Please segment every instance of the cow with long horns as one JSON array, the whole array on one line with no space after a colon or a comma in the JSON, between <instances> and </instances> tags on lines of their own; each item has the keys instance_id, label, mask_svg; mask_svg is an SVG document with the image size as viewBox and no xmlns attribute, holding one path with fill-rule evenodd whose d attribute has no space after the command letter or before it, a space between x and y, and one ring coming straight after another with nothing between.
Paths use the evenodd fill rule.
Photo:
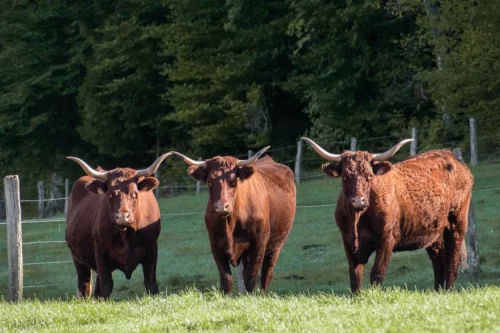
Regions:
<instances>
[{"instance_id":1,"label":"cow with long horns","mask_svg":"<svg viewBox=\"0 0 500 333\"><path fill-rule=\"evenodd\" d=\"M458 161L449 150L433 150L410 158L402 162L394 164L386 161L405 144L413 140L409 139L401 141L385 153L377 154L361 151L346 151L339 155L329 153L309 138L301 138L309 143L321 157L334 162L323 165L323 172L332 177L342 177L342 189L337 201L335 214L336 222L341 232L349 269L351 291L356 292L361 288L364 266L372 253L377 253L370 276L370 284L379 284L383 282L392 252L426 249L433 265L436 290L443 288L449 289L454 287L460 263L466 259L466 251L464 239L473 184L473 177L467 166Z\"/></svg>"},{"instance_id":2,"label":"cow with long horns","mask_svg":"<svg viewBox=\"0 0 500 333\"><path fill-rule=\"evenodd\" d=\"M158 204L152 191L159 183L157 179L151 176L170 153L160 156L148 169L138 170L127 168L118 168L108 171L99 168L95 170L82 160L75 157L66 157L80 165L87 175L79 178L73 186L69 201L66 230L66 242L71 252L76 270L78 282L78 295L88 297L91 293L91 270L96 271L97 275L94 296L108 298L113 288L112 272L118 269L125 273L126 278L130 279L132 273L138 265L142 265L144 276L144 284L147 292L154 294L159 293L156 277L157 254L158 250L157 241L160 231L160 212Z\"/></svg>"},{"instance_id":3,"label":"cow with long horns","mask_svg":"<svg viewBox=\"0 0 500 333\"><path fill-rule=\"evenodd\" d=\"M205 220L213 256L220 274L221 287L226 294L230 294L233 282L230 265L236 266L241 262L243 266L243 275L246 291L253 292L260 269L261 271L261 288L266 292L273 276L273 270L283 245L292 227L296 206L296 190L292 170L286 166L275 162L268 156L258 159L269 147L265 147L248 160L239 160L230 156L217 156L204 161L195 161L177 152L171 152L182 158L189 166L188 173L193 179L209 184L209 198L205 214Z\"/></svg>"}]
</instances>

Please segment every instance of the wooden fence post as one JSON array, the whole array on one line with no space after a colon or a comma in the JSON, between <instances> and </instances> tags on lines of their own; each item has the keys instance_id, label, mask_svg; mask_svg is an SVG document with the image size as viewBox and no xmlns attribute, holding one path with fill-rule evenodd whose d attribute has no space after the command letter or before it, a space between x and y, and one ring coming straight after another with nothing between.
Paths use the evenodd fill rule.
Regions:
<instances>
[{"instance_id":1,"label":"wooden fence post","mask_svg":"<svg viewBox=\"0 0 500 333\"><path fill-rule=\"evenodd\" d=\"M478 162L477 157L477 138L476 125L476 121L473 117L469 119L470 129L470 145L471 161L471 165L473 166L477 165Z\"/></svg>"},{"instance_id":2,"label":"wooden fence post","mask_svg":"<svg viewBox=\"0 0 500 333\"><path fill-rule=\"evenodd\" d=\"M201 188L201 182L198 180L196 183L196 193L197 195L200 194ZM200 161L203 159L200 157L199 156L198 161Z\"/></svg>"},{"instance_id":3,"label":"wooden fence post","mask_svg":"<svg viewBox=\"0 0 500 333\"><path fill-rule=\"evenodd\" d=\"M4 220L6 218L5 215L5 203L3 199L0 199L0 220ZM3 188L1 186L0 189L0 198L4 198Z\"/></svg>"},{"instance_id":4,"label":"wooden fence post","mask_svg":"<svg viewBox=\"0 0 500 333\"><path fill-rule=\"evenodd\" d=\"M38 181L37 185L38 191L38 216L39 218L43 218L45 214L44 213L44 185L43 181Z\"/></svg>"},{"instance_id":5,"label":"wooden fence post","mask_svg":"<svg viewBox=\"0 0 500 333\"><path fill-rule=\"evenodd\" d=\"M69 180L67 177L65 180L65 202L64 211L66 217L67 215L68 210L69 194Z\"/></svg>"},{"instance_id":6,"label":"wooden fence post","mask_svg":"<svg viewBox=\"0 0 500 333\"><path fill-rule=\"evenodd\" d=\"M466 235L467 253L467 266L466 271L474 275L478 274L480 272L479 251L477 236L476 231L474 208L472 200L471 199L468 216L468 223ZM459 161L465 164L462 155L460 148L456 148L452 151Z\"/></svg>"},{"instance_id":7,"label":"wooden fence post","mask_svg":"<svg viewBox=\"0 0 500 333\"><path fill-rule=\"evenodd\" d=\"M418 129L414 127L412 129L412 137L413 141L410 144L410 156L414 156L418 154Z\"/></svg>"},{"instance_id":8,"label":"wooden fence post","mask_svg":"<svg viewBox=\"0 0 500 333\"><path fill-rule=\"evenodd\" d=\"M350 149L351 151L355 151L356 149L356 147L357 141L355 137L351 137Z\"/></svg>"},{"instance_id":9,"label":"wooden fence post","mask_svg":"<svg viewBox=\"0 0 500 333\"><path fill-rule=\"evenodd\" d=\"M6 213L7 217L6 221L7 231L7 239L8 245L7 249L8 255L8 293L9 301L18 301L22 299L23 293L23 267L22 244L21 212L19 186L19 179L17 175L12 176L8 176L4 178L4 184L6 208Z\"/></svg>"},{"instance_id":10,"label":"wooden fence post","mask_svg":"<svg viewBox=\"0 0 500 333\"><path fill-rule=\"evenodd\" d=\"M254 154L253 150L248 150L248 158L251 158Z\"/></svg>"},{"instance_id":11,"label":"wooden fence post","mask_svg":"<svg viewBox=\"0 0 500 333\"><path fill-rule=\"evenodd\" d=\"M295 183L298 184L300 183L301 177L301 163L303 151L303 144L302 140L299 140L297 143L297 151L295 165Z\"/></svg>"},{"instance_id":12,"label":"wooden fence post","mask_svg":"<svg viewBox=\"0 0 500 333\"><path fill-rule=\"evenodd\" d=\"M156 138L156 158L157 160L160 155L160 142L158 133L157 131ZM159 198L159 187L158 185L155 189L155 197L158 198ZM158 180L159 171L159 167L155 170L154 175L154 177Z\"/></svg>"}]
</instances>

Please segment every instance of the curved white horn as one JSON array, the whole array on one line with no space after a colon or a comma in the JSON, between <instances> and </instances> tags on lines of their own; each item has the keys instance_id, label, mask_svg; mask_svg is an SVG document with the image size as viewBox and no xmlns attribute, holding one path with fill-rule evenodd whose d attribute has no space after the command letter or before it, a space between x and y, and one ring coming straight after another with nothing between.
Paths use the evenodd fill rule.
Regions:
<instances>
[{"instance_id":1,"label":"curved white horn","mask_svg":"<svg viewBox=\"0 0 500 333\"><path fill-rule=\"evenodd\" d=\"M171 153L180 157L184 160L184 162L190 165L200 166L206 168L206 162L204 161L197 161L193 160L182 154L174 151L171 152Z\"/></svg>"},{"instance_id":2,"label":"curved white horn","mask_svg":"<svg viewBox=\"0 0 500 333\"><path fill-rule=\"evenodd\" d=\"M87 175L97 179L106 179L107 177L107 171L105 172L97 171L90 167L87 163L80 159L75 157L69 156L68 155L67 159L75 161L76 163L80 165Z\"/></svg>"},{"instance_id":3,"label":"curved white horn","mask_svg":"<svg viewBox=\"0 0 500 333\"><path fill-rule=\"evenodd\" d=\"M137 177L145 176L146 177L154 174L165 158L173 154L170 152L160 156L158 159L153 162L151 166L146 169L138 170L136 174L136 178Z\"/></svg>"},{"instance_id":4,"label":"curved white horn","mask_svg":"<svg viewBox=\"0 0 500 333\"><path fill-rule=\"evenodd\" d=\"M337 154L333 154L328 152L325 150L312 140L306 137L301 137L302 140L304 140L309 143L316 152L322 157L327 160L339 162L341 159L341 155Z\"/></svg>"},{"instance_id":5,"label":"curved white horn","mask_svg":"<svg viewBox=\"0 0 500 333\"><path fill-rule=\"evenodd\" d=\"M250 165L256 162L259 157L266 151L271 147L269 146L266 147L262 149L251 157L251 158L244 160L238 160L237 165L239 166L243 166Z\"/></svg>"},{"instance_id":6,"label":"curved white horn","mask_svg":"<svg viewBox=\"0 0 500 333\"><path fill-rule=\"evenodd\" d=\"M405 139L396 144L396 145L387 151L383 153L377 154L373 154L372 156L372 160L375 161L385 161L387 160L395 154L403 145L412 141L414 140L412 139Z\"/></svg>"}]
</instances>

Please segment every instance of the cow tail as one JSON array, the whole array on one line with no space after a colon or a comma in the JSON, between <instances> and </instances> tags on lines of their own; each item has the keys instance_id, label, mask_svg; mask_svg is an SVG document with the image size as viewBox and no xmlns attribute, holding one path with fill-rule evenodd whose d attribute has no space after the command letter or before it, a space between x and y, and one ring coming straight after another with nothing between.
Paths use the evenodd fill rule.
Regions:
<instances>
[{"instance_id":1,"label":"cow tail","mask_svg":"<svg viewBox=\"0 0 500 333\"><path fill-rule=\"evenodd\" d=\"M468 269L467 257L468 255L467 251L467 247L465 239L464 239L462 243L460 259L459 260L459 268L460 272L462 272Z\"/></svg>"}]
</instances>

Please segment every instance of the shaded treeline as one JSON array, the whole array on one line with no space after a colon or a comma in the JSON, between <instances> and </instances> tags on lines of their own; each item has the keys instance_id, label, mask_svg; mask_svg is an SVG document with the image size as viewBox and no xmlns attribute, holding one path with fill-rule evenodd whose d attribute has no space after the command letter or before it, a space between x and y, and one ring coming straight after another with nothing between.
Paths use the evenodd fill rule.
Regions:
<instances>
[{"instance_id":1,"label":"shaded treeline","mask_svg":"<svg viewBox=\"0 0 500 333\"><path fill-rule=\"evenodd\" d=\"M332 1L308 0L251 1L237 0L149 0L84 1L72 0L6 0L0 13L0 169L3 174L16 173L29 183L56 172L73 178L82 171L63 157L73 154L105 168L120 166L142 167L150 164L157 153L175 149L192 155L208 157L218 154L238 154L270 144L274 147L293 145L301 135L308 134L329 149L338 151L349 147L333 143L347 141L352 136L363 138L393 136L387 144L365 142L363 150L391 146L397 138L408 137L412 125L420 128L422 149L442 142L467 139L464 121L470 116L486 119L499 115L500 4L495 1L372 0ZM500 147L495 140L481 141L483 151L494 151ZM498 120L483 126L481 135L494 135Z\"/></svg>"}]
</instances>

